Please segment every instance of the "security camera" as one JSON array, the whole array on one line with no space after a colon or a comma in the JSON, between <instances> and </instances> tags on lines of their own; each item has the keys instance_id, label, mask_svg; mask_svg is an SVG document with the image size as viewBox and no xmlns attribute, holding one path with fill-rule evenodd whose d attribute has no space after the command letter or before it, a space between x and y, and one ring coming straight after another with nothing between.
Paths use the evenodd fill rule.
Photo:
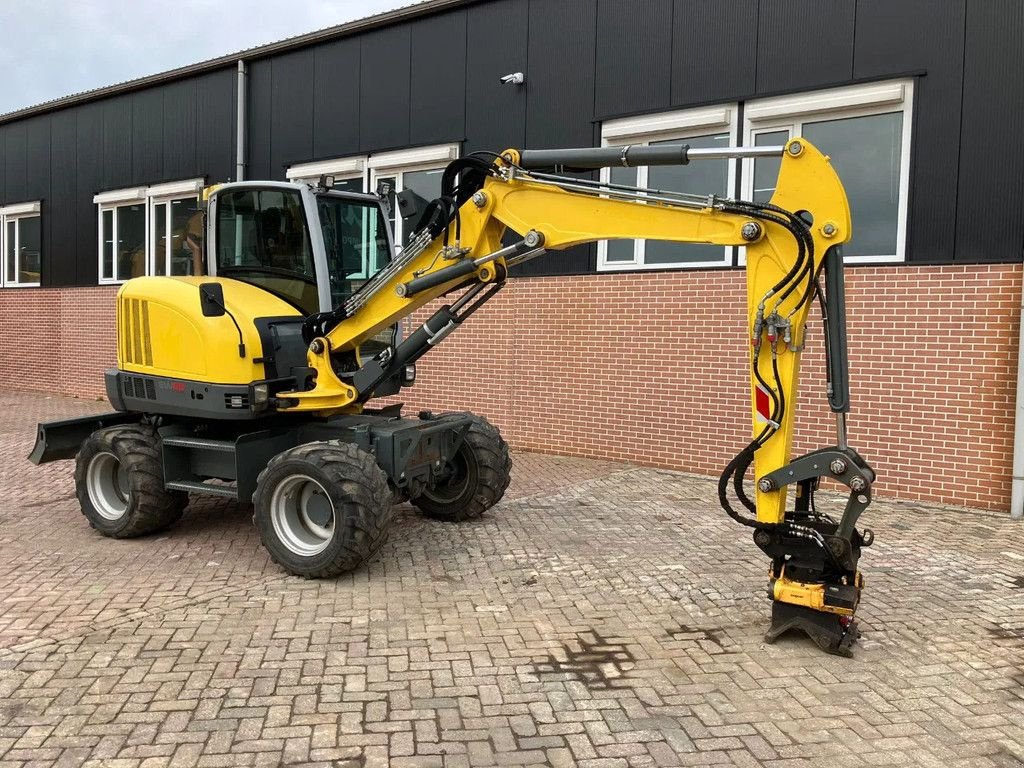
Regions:
<instances>
[{"instance_id":1,"label":"security camera","mask_svg":"<svg viewBox=\"0 0 1024 768\"><path fill-rule=\"evenodd\" d=\"M499 81L503 84L512 84L519 85L525 83L525 75L521 72L516 72L501 77Z\"/></svg>"}]
</instances>

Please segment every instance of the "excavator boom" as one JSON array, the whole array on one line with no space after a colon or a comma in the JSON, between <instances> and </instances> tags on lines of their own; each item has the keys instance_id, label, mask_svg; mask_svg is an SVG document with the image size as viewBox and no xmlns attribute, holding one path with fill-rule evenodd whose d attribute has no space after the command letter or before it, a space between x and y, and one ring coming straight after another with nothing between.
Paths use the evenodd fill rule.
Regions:
<instances>
[{"instance_id":1,"label":"excavator boom","mask_svg":"<svg viewBox=\"0 0 1024 768\"><path fill-rule=\"evenodd\" d=\"M855 529L857 519L869 501L873 470L845 442L845 415L848 410L841 247L851 237L851 217L844 189L827 156L799 137L780 147L692 150L684 145L507 152L485 159L471 156L448 167L443 197L432 203L408 247L341 307L317 317L318 333L309 345L308 364L316 372L314 388L282 395L283 408L327 415L351 411L371 396L376 386L440 342L504 285L510 267L548 252L601 240L636 238L742 247L746 271L750 361L752 439L727 466L718 488L721 504L734 519L754 530L755 543L771 557L772 639L790 627L806 631L826 650L845 654L856 635L852 618L860 597L859 553L872 537ZM769 204L622 186L565 173L611 166L683 164L709 157L746 159L758 156L781 157L776 189ZM809 309L816 297L825 307L830 399L838 424L838 445L790 462L799 369ZM438 298L461 291L459 299L440 308L400 345L362 363L354 372L339 373L332 361L338 353L351 352L383 329ZM812 494L823 476L847 485L852 495L841 522L815 512ZM753 498L744 490L743 477L752 465L756 482ZM787 513L787 486L796 485L796 508ZM509 233L526 233L508 246ZM828 292L820 283L825 269Z\"/></svg>"},{"instance_id":2,"label":"excavator boom","mask_svg":"<svg viewBox=\"0 0 1024 768\"><path fill-rule=\"evenodd\" d=\"M500 501L510 481L511 457L498 429L473 413L401 415L401 405L367 408L370 398L392 395L415 380L415 361L439 344L501 290L515 265L551 252L601 240L642 239L738 247L746 272L751 434L719 477L718 498L728 516L752 531L754 542L770 558L769 595L773 607L769 641L791 628L805 631L826 651L847 655L857 634L853 617L861 596L860 552L874 537L856 524L870 502L874 471L847 443L845 421L849 406L841 245L851 238L850 210L842 186L827 157L801 137L779 147L692 149L683 144L478 153L453 161L442 175L442 194L423 208L404 248L394 249L382 201L375 196L329 189L330 183L238 182L208 190L205 274L186 277L147 277L128 281L117 294L118 365L106 372L107 396L117 413L40 425L33 462L76 458L76 494L91 525L112 539L143 535L174 524L192 492L252 502L254 520L270 556L291 574L322 578L348 572L370 559L386 535L396 500L407 499L430 517L453 522L477 518ZM624 166L681 165L713 158L750 162L757 157L779 158L780 172L769 203L622 185L590 177L593 170ZM825 320L828 400L837 420L837 444L791 458L800 362L810 307L817 300ZM839 519L818 511L813 498L822 477L846 486L851 494ZM430 304L431 314L401 341L395 324ZM697 323L688 306L679 306L680 323ZM717 328L695 328L695 333L713 337Z\"/></svg>"}]
</instances>

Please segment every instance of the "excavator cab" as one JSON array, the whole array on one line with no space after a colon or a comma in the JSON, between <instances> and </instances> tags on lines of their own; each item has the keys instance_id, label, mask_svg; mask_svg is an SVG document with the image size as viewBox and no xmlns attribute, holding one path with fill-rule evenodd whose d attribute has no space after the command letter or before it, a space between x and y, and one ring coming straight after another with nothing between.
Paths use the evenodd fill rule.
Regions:
<instances>
[{"instance_id":1,"label":"excavator cab","mask_svg":"<svg viewBox=\"0 0 1024 768\"><path fill-rule=\"evenodd\" d=\"M209 197L207 224L209 274L255 285L296 307L304 317L302 338L290 333L296 364L300 367L318 318L325 318L345 303L367 282L393 261L395 246L384 204L380 196L333 189L330 177L324 177L318 184L257 182L232 184L216 188ZM400 339L400 326L396 322L363 341L340 366L356 369L365 361L393 347ZM395 378L378 389L376 396L396 394L402 382ZM405 383L413 382L413 372L403 372Z\"/></svg>"},{"instance_id":2,"label":"excavator cab","mask_svg":"<svg viewBox=\"0 0 1024 768\"><path fill-rule=\"evenodd\" d=\"M328 187L303 184L258 182L231 184L217 188L209 197L207 228L209 274L234 279L260 287L287 302L308 317L343 305L364 283L392 261L394 248L387 217L378 196L337 191ZM394 343L394 327L363 347L363 354L374 354L383 345Z\"/></svg>"}]
</instances>

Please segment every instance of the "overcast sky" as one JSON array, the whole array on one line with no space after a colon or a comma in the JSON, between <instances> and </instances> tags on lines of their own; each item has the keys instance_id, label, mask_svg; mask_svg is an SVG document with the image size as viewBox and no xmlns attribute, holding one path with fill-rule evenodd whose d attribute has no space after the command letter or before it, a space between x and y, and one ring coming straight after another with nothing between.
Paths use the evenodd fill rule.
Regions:
<instances>
[{"instance_id":1,"label":"overcast sky","mask_svg":"<svg viewBox=\"0 0 1024 768\"><path fill-rule=\"evenodd\" d=\"M0 51L0 114L63 96L159 72L414 3L413 0L172 0L0 0L0 30L4 30Z\"/></svg>"}]
</instances>

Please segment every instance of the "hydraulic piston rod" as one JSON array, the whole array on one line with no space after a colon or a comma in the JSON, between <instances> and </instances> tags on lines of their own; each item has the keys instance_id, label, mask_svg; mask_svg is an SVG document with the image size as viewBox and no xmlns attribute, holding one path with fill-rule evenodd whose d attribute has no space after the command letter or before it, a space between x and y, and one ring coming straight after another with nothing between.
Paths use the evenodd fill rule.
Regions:
<instances>
[{"instance_id":1,"label":"hydraulic piston rod","mask_svg":"<svg viewBox=\"0 0 1024 768\"><path fill-rule=\"evenodd\" d=\"M763 147L710 148L690 148L688 144L678 143L649 146L633 145L587 148L538 150L524 150L520 156L520 166L526 170L549 168L594 169L619 166L624 167L674 165L686 165L692 159L712 159L781 156L785 150L783 146Z\"/></svg>"}]
</instances>

